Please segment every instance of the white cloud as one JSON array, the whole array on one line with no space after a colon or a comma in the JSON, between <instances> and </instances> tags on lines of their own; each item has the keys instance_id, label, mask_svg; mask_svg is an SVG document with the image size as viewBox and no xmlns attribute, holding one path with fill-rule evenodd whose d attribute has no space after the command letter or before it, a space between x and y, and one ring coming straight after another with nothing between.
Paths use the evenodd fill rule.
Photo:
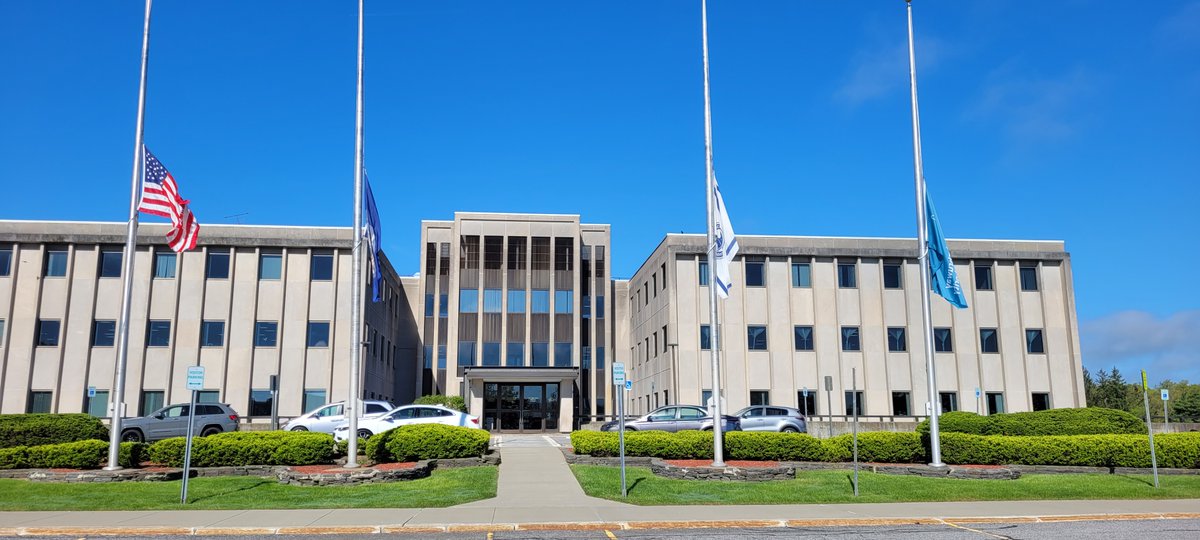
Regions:
<instances>
[{"instance_id":1,"label":"white cloud","mask_svg":"<svg viewBox=\"0 0 1200 540\"><path fill-rule=\"evenodd\" d=\"M1187 379L1193 382L1200 382L1200 310L1180 311L1166 318L1157 318L1146 311L1123 311L1082 323L1080 330L1084 363L1092 372L1117 366L1128 380L1133 380L1141 369L1146 369L1150 378L1155 381L1169 378L1174 380Z\"/></svg>"},{"instance_id":2,"label":"white cloud","mask_svg":"<svg viewBox=\"0 0 1200 540\"><path fill-rule=\"evenodd\" d=\"M907 41L902 40L885 43L878 43L874 46L860 49L854 54L842 83L835 92L834 96L836 100L852 105L857 105L896 92L906 91L909 84L909 71ZM918 85L921 72L935 65L942 57L943 46L938 38L923 38L917 43Z\"/></svg>"},{"instance_id":3,"label":"white cloud","mask_svg":"<svg viewBox=\"0 0 1200 540\"><path fill-rule=\"evenodd\" d=\"M967 118L1000 123L1012 137L1022 141L1042 141L1068 138L1079 132L1087 110L1085 101L1092 93L1098 81L1087 71L1078 67L1054 76L1039 76L1022 73L1016 65L1010 62L993 70L987 77L984 87L967 113Z\"/></svg>"},{"instance_id":4,"label":"white cloud","mask_svg":"<svg viewBox=\"0 0 1200 540\"><path fill-rule=\"evenodd\" d=\"M1188 49L1200 45L1200 1L1194 1L1185 5L1178 11L1164 18L1157 27L1155 37L1161 46L1171 49Z\"/></svg>"}]
</instances>

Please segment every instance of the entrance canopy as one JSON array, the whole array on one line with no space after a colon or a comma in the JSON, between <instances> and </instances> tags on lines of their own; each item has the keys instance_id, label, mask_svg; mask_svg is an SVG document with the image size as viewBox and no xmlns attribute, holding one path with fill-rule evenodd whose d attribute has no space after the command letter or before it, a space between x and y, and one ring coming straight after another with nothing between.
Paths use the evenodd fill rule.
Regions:
<instances>
[{"instance_id":1,"label":"entrance canopy","mask_svg":"<svg viewBox=\"0 0 1200 540\"><path fill-rule=\"evenodd\" d=\"M490 431L511 432L534 432L557 431L568 432L573 428L574 390L580 372L579 368L466 367L463 374L469 393L469 409L475 411L482 412L483 428Z\"/></svg>"}]
</instances>

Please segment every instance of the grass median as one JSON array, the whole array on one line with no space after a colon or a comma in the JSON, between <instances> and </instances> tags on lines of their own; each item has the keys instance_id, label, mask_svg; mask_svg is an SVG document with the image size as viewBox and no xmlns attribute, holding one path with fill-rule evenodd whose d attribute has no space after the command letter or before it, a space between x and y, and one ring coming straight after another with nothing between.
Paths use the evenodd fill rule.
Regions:
<instances>
[{"instance_id":1,"label":"grass median","mask_svg":"<svg viewBox=\"0 0 1200 540\"><path fill-rule=\"evenodd\" d=\"M181 482L55 483L7 479L0 479L0 511L97 510L260 509L357 508L422 508L445 507L495 497L498 472L496 467L470 467L434 471L430 477L418 480L355 486L305 487L282 485L272 478L242 477L195 478L189 481L189 505L179 504Z\"/></svg>"},{"instance_id":2,"label":"grass median","mask_svg":"<svg viewBox=\"0 0 1200 540\"><path fill-rule=\"evenodd\" d=\"M644 467L627 467L628 499L621 498L619 467L573 465L572 470L586 493L591 496L642 505L765 504L796 504L870 502L916 502L1081 499L1167 499L1200 497L1200 476L1160 476L1160 488L1154 489L1151 475L1027 475L1015 480L972 480L880 474L860 472L860 497L853 497L851 471L841 470L799 472L795 480L759 482L740 482L677 480L657 477Z\"/></svg>"}]
</instances>

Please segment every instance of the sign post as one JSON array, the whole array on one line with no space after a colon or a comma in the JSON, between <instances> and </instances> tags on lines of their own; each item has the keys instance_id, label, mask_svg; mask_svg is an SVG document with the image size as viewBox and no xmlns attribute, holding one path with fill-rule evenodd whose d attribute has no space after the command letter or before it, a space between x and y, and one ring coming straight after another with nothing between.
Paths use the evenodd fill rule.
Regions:
<instances>
[{"instance_id":1,"label":"sign post","mask_svg":"<svg viewBox=\"0 0 1200 540\"><path fill-rule=\"evenodd\" d=\"M856 368L852 368L852 396L853 412L854 416L853 421L853 451L854 473L853 491L856 498L859 494L858 439L858 428L859 406L856 376Z\"/></svg>"},{"instance_id":2,"label":"sign post","mask_svg":"<svg viewBox=\"0 0 1200 540\"><path fill-rule=\"evenodd\" d=\"M978 386L975 389L976 406L977 409L976 414L981 414L981 390Z\"/></svg>"},{"instance_id":3,"label":"sign post","mask_svg":"<svg viewBox=\"0 0 1200 540\"><path fill-rule=\"evenodd\" d=\"M833 385L832 376L824 376L824 384L827 395L827 399L829 419L829 437L833 438L833 419L832 394Z\"/></svg>"},{"instance_id":4,"label":"sign post","mask_svg":"<svg viewBox=\"0 0 1200 540\"><path fill-rule=\"evenodd\" d=\"M1142 370L1142 383L1146 420L1148 431L1150 450L1152 461L1152 466L1155 488L1159 488L1159 482L1157 468L1157 464L1152 425L1151 421L1149 404L1148 399L1148 389L1147 376L1145 370Z\"/></svg>"},{"instance_id":5,"label":"sign post","mask_svg":"<svg viewBox=\"0 0 1200 540\"><path fill-rule=\"evenodd\" d=\"M625 451L624 437L625 429L625 390L627 385L632 382L626 379L625 367L623 363L614 362L612 365L613 384L618 388L618 419L620 468L621 488L623 498L627 498Z\"/></svg>"},{"instance_id":6,"label":"sign post","mask_svg":"<svg viewBox=\"0 0 1200 540\"><path fill-rule=\"evenodd\" d=\"M1165 389L1161 389L1161 399L1163 403L1164 413L1164 418L1165 432L1170 432L1169 423L1168 408L1169 394L1169 390L1164 388Z\"/></svg>"},{"instance_id":7,"label":"sign post","mask_svg":"<svg viewBox=\"0 0 1200 540\"><path fill-rule=\"evenodd\" d=\"M187 504L187 494L190 471L190 461L194 429L194 419L197 400L197 392L204 388L204 376L205 370L203 366L189 366L187 372L187 389L191 391L191 398L188 413L188 425L185 444L184 466L182 477L181 504Z\"/></svg>"},{"instance_id":8,"label":"sign post","mask_svg":"<svg viewBox=\"0 0 1200 540\"><path fill-rule=\"evenodd\" d=\"M806 424L807 425L809 414L807 403L807 400L809 392L806 386L803 389L803 398L802 403Z\"/></svg>"}]
</instances>

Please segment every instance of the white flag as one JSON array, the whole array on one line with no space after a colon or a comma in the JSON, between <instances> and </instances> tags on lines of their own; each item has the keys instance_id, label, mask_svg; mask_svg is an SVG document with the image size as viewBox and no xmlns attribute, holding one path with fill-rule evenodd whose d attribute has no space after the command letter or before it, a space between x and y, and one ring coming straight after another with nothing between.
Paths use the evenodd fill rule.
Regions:
<instances>
[{"instance_id":1,"label":"white flag","mask_svg":"<svg viewBox=\"0 0 1200 540\"><path fill-rule=\"evenodd\" d=\"M721 194L714 178L713 185L713 202L715 211L713 237L715 245L710 251L714 253L714 276L718 294L723 298L728 298L731 285L730 270L730 264L739 249L736 236L727 213Z\"/></svg>"}]
</instances>

